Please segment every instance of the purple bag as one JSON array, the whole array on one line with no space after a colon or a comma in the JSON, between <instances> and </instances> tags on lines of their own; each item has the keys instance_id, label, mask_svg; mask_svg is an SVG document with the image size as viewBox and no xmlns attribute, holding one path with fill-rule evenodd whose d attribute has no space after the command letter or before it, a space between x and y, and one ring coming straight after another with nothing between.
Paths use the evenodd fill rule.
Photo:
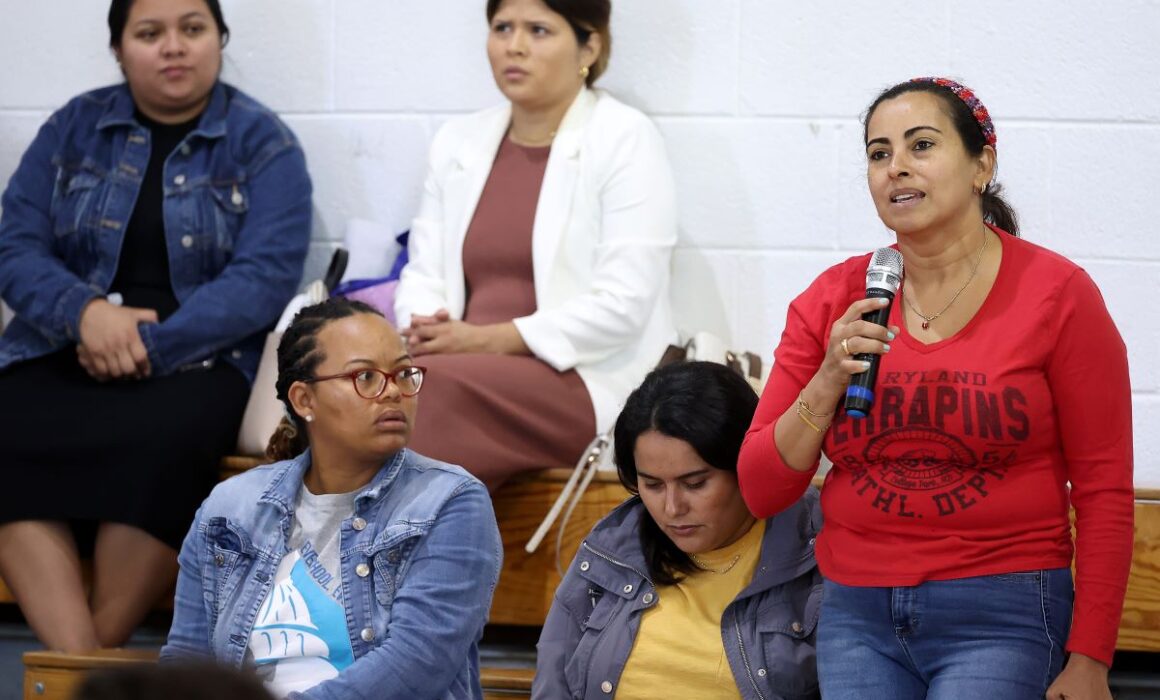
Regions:
<instances>
[{"instance_id":1,"label":"purple bag","mask_svg":"<svg viewBox=\"0 0 1160 700\"><path fill-rule=\"evenodd\" d=\"M368 286L348 291L342 292L342 296L350 299L364 302L382 313L392 325L396 325L396 321L394 308L395 294L398 284L398 279L383 281L376 281Z\"/></svg>"},{"instance_id":2,"label":"purple bag","mask_svg":"<svg viewBox=\"0 0 1160 700\"><path fill-rule=\"evenodd\" d=\"M403 247L396 258L389 274L381 278L348 280L339 284L332 289L331 296L341 296L366 303L382 313L392 325L396 325L394 308L395 294L401 272L408 260L407 242L409 237L409 230L398 235L396 239Z\"/></svg>"}]
</instances>

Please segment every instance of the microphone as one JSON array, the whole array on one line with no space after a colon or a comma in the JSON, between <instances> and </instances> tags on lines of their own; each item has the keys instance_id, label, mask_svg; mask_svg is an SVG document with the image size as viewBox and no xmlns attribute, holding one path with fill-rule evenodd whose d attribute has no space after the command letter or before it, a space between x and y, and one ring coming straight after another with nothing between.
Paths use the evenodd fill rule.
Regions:
<instances>
[{"instance_id":1,"label":"microphone","mask_svg":"<svg viewBox=\"0 0 1160 700\"><path fill-rule=\"evenodd\" d=\"M891 302L880 308L862 315L863 320L885 327L887 326L892 302L901 285L903 270L903 262L901 254L893 248L885 247L875 251L868 267L866 277L866 298L886 298ZM869 362L869 369L852 377L846 393L845 408L848 415L855 418L864 418L872 408L875 397L874 391L881 355L873 353L859 353L854 356L855 361Z\"/></svg>"}]
</instances>

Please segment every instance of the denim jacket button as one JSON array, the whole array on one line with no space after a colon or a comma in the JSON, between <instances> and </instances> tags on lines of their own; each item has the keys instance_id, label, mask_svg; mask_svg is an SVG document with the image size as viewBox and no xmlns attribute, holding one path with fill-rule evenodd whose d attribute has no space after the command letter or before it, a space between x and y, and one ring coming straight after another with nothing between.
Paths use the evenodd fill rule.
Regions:
<instances>
[{"instance_id":1,"label":"denim jacket button","mask_svg":"<svg viewBox=\"0 0 1160 700\"><path fill-rule=\"evenodd\" d=\"M225 561L225 556L219 553L215 555L214 559L216 566L220 567L224 565Z\"/></svg>"},{"instance_id":2,"label":"denim jacket button","mask_svg":"<svg viewBox=\"0 0 1160 700\"><path fill-rule=\"evenodd\" d=\"M360 638L365 642L372 642L374 639L374 634L373 629L368 627L363 629L360 633Z\"/></svg>"},{"instance_id":3,"label":"denim jacket button","mask_svg":"<svg viewBox=\"0 0 1160 700\"><path fill-rule=\"evenodd\" d=\"M587 561L583 561L579 566L580 570L583 571L588 571L590 567L590 563Z\"/></svg>"},{"instance_id":4,"label":"denim jacket button","mask_svg":"<svg viewBox=\"0 0 1160 700\"><path fill-rule=\"evenodd\" d=\"M800 634L803 630L803 625L799 622L796 621L792 623L791 628L794 633L798 633Z\"/></svg>"},{"instance_id":5,"label":"denim jacket button","mask_svg":"<svg viewBox=\"0 0 1160 700\"><path fill-rule=\"evenodd\" d=\"M629 584L626 584L622 589L625 594L630 594L633 590L633 585Z\"/></svg>"},{"instance_id":6,"label":"denim jacket button","mask_svg":"<svg viewBox=\"0 0 1160 700\"><path fill-rule=\"evenodd\" d=\"M236 349L231 352L231 357L236 360L240 360L243 354L241 350Z\"/></svg>"},{"instance_id":7,"label":"denim jacket button","mask_svg":"<svg viewBox=\"0 0 1160 700\"><path fill-rule=\"evenodd\" d=\"M647 593L642 597L642 602L646 605L651 604L654 598L653 593Z\"/></svg>"},{"instance_id":8,"label":"denim jacket button","mask_svg":"<svg viewBox=\"0 0 1160 700\"><path fill-rule=\"evenodd\" d=\"M602 682L600 686L603 693L608 694L612 694L613 686L611 682L606 680L606 681Z\"/></svg>"},{"instance_id":9,"label":"denim jacket button","mask_svg":"<svg viewBox=\"0 0 1160 700\"><path fill-rule=\"evenodd\" d=\"M191 147L187 144L183 144L180 148L180 153L184 156L189 156L191 152Z\"/></svg>"},{"instance_id":10,"label":"denim jacket button","mask_svg":"<svg viewBox=\"0 0 1160 700\"><path fill-rule=\"evenodd\" d=\"M764 677L768 674L767 673L766 669L762 668L758 668L760 669L757 669L757 675L760 677Z\"/></svg>"},{"instance_id":11,"label":"denim jacket button","mask_svg":"<svg viewBox=\"0 0 1160 700\"><path fill-rule=\"evenodd\" d=\"M361 563L356 566L355 571L356 575L361 578L364 578L369 575L370 571L369 565L365 563Z\"/></svg>"},{"instance_id":12,"label":"denim jacket button","mask_svg":"<svg viewBox=\"0 0 1160 700\"><path fill-rule=\"evenodd\" d=\"M187 249L192 247L193 243L193 236L186 234L181 239L181 245Z\"/></svg>"},{"instance_id":13,"label":"denim jacket button","mask_svg":"<svg viewBox=\"0 0 1160 700\"><path fill-rule=\"evenodd\" d=\"M359 517L353 518L352 525L353 529L357 531L363 531L366 527L367 523L364 518Z\"/></svg>"},{"instance_id":14,"label":"denim jacket button","mask_svg":"<svg viewBox=\"0 0 1160 700\"><path fill-rule=\"evenodd\" d=\"M182 186L186 181L185 175L177 175L174 179L174 184L178 186Z\"/></svg>"}]
</instances>

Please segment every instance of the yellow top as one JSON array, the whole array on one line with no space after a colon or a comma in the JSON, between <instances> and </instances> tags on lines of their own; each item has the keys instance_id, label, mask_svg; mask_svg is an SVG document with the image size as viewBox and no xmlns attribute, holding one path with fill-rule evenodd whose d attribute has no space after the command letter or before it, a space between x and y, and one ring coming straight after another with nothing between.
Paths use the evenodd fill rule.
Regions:
<instances>
[{"instance_id":1,"label":"yellow top","mask_svg":"<svg viewBox=\"0 0 1160 700\"><path fill-rule=\"evenodd\" d=\"M759 519L747 533L728 547L697 555L694 560L703 570L687 576L677 585L657 587L657 604L644 612L632 651L624 668L615 697L620 700L681 697L702 700L737 699L741 697L723 647L721 620L724 610L751 581L759 560L765 522Z\"/></svg>"}]
</instances>

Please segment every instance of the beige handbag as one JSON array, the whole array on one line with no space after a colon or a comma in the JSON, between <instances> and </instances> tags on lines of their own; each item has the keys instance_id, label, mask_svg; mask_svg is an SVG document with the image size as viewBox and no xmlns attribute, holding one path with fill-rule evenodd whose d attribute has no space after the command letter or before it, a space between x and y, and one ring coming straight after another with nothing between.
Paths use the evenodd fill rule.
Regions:
<instances>
[{"instance_id":1,"label":"beige handbag","mask_svg":"<svg viewBox=\"0 0 1160 700\"><path fill-rule=\"evenodd\" d=\"M237 448L239 454L250 456L263 456L268 442L285 413L283 405L276 397L277 365L277 349L284 331L298 311L304 307L319 303L327 298L327 288L323 281L319 280L310 284L303 293L298 294L287 306L274 329L266 336L260 361L238 435Z\"/></svg>"}]
</instances>

